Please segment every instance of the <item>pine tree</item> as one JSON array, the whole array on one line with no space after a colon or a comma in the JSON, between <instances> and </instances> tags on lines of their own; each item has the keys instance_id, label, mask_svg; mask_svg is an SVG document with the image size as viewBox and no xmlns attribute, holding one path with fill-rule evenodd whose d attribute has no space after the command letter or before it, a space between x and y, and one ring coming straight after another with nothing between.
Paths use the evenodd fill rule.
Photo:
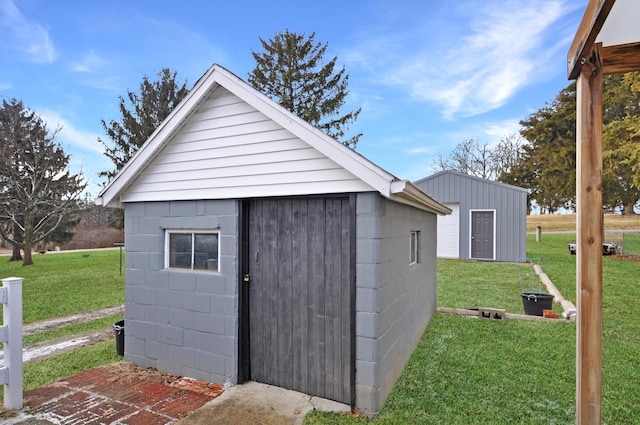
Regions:
<instances>
[{"instance_id":1,"label":"pine tree","mask_svg":"<svg viewBox=\"0 0 640 425\"><path fill-rule=\"evenodd\" d=\"M78 201L87 184L80 174L71 174L68 168L69 157L55 139L58 131L50 132L39 116L34 112L26 108L21 101L13 99L9 102L4 100L0 109L0 236L14 246L24 251L23 265L33 265L32 248L39 242L45 240L71 222L78 209Z\"/></svg>"},{"instance_id":2,"label":"pine tree","mask_svg":"<svg viewBox=\"0 0 640 425\"><path fill-rule=\"evenodd\" d=\"M551 104L546 105L519 123L522 127L521 134L529 143L525 148L525 157L523 163L529 171L525 173L532 178L530 189L532 198L540 208L542 212L552 213L561 208L570 209L574 208L575 203L576 159L576 86L574 81L559 93Z\"/></svg>"},{"instance_id":3,"label":"pine tree","mask_svg":"<svg viewBox=\"0 0 640 425\"><path fill-rule=\"evenodd\" d=\"M326 63L323 60L328 44L315 43L315 32L308 37L303 34L298 34L287 31L275 35L273 39L266 41L260 38L264 53L251 52L257 64L248 77L248 82L254 87L297 116L323 131L331 137L354 149L362 133L342 141L349 126L355 122L361 110L360 108L341 116L341 109L345 104L348 93L348 84L349 76L343 67L336 72L337 56Z\"/></svg>"},{"instance_id":4,"label":"pine tree","mask_svg":"<svg viewBox=\"0 0 640 425\"><path fill-rule=\"evenodd\" d=\"M166 68L157 74L158 80L152 82L145 74L139 88L139 94L127 90L127 100L120 95L119 99L120 121L110 120L108 124L104 119L100 121L110 141L109 143L99 137L98 141L104 145L105 151L104 153L112 162L116 169L100 172L99 176L113 178L122 168L155 130L188 93L186 80L181 86L176 81L177 73Z\"/></svg>"}]
</instances>

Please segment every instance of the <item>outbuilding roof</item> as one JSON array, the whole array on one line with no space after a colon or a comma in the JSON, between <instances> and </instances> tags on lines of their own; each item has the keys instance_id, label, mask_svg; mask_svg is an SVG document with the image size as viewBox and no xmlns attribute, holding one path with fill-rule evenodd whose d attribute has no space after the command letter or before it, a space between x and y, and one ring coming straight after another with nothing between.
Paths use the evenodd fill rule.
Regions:
<instances>
[{"instance_id":1,"label":"outbuilding roof","mask_svg":"<svg viewBox=\"0 0 640 425\"><path fill-rule=\"evenodd\" d=\"M458 176L463 178L476 181L492 186L512 189L516 191L525 192L529 193L527 189L521 187L482 178L453 170L444 170L423 178L414 182L417 186L424 182L432 180L441 178L448 175L454 176Z\"/></svg>"},{"instance_id":2,"label":"outbuilding roof","mask_svg":"<svg viewBox=\"0 0 640 425\"><path fill-rule=\"evenodd\" d=\"M99 194L97 203L108 207L120 207L127 202L170 200L240 198L244 197L297 195L327 193L376 191L388 199L438 214L450 214L451 211L409 181L399 179L282 107L221 66L214 63L195 84L190 92L161 124L130 160ZM234 111L234 126L238 128L238 122L252 117L254 129L258 121L262 133L281 132L277 144L262 143L254 158L265 158L272 146L278 146L278 161L249 163L242 162L256 144L254 135L234 134L233 146L228 145L224 148L234 150L234 161L227 160L221 165L219 142L230 132L219 123L229 124L230 117L212 116L210 111L220 105ZM291 156L291 152L314 152L312 156L306 153L295 170L287 168L285 160ZM209 136L194 141L190 135L197 131L209 134L216 130L216 141ZM186 152L187 141L193 147L197 142L199 151ZM313 171L316 180L312 182L299 177L304 173L308 177ZM278 167L290 171L286 176L278 175ZM203 159L215 147L217 152L211 158ZM254 174L258 168L269 176ZM267 187L262 182L271 181L271 186ZM309 170L312 164L318 169Z\"/></svg>"}]
</instances>

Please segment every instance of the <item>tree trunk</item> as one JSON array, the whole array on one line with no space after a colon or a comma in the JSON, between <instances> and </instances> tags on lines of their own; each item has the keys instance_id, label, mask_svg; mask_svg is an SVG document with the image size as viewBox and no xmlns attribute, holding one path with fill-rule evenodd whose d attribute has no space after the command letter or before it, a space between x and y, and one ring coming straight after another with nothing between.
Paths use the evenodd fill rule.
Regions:
<instances>
[{"instance_id":1,"label":"tree trunk","mask_svg":"<svg viewBox=\"0 0 640 425\"><path fill-rule=\"evenodd\" d=\"M634 209L635 203L634 201L634 203L627 205L624 206L623 211L623 215L634 215L635 213Z\"/></svg>"},{"instance_id":2,"label":"tree trunk","mask_svg":"<svg viewBox=\"0 0 640 425\"><path fill-rule=\"evenodd\" d=\"M23 233L22 238L22 251L24 251L24 260L22 263L22 267L29 266L33 264L33 258L31 255L31 250L33 249L32 245L33 239L33 234L28 230ZM25 218L25 223L29 223L28 222ZM31 229L31 227L27 227L27 229Z\"/></svg>"},{"instance_id":3,"label":"tree trunk","mask_svg":"<svg viewBox=\"0 0 640 425\"><path fill-rule=\"evenodd\" d=\"M23 246L24 256L24 260L22 266L28 266L33 264L31 243L24 243Z\"/></svg>"},{"instance_id":4,"label":"tree trunk","mask_svg":"<svg viewBox=\"0 0 640 425\"><path fill-rule=\"evenodd\" d=\"M21 250L19 246L12 245L12 255L9 261L19 261L23 259L21 254Z\"/></svg>"},{"instance_id":5,"label":"tree trunk","mask_svg":"<svg viewBox=\"0 0 640 425\"><path fill-rule=\"evenodd\" d=\"M12 255L9 261L19 261L23 259L21 255L21 250L20 246L12 244ZM18 242L22 242L22 231L18 225L14 223L13 228L13 239Z\"/></svg>"}]
</instances>

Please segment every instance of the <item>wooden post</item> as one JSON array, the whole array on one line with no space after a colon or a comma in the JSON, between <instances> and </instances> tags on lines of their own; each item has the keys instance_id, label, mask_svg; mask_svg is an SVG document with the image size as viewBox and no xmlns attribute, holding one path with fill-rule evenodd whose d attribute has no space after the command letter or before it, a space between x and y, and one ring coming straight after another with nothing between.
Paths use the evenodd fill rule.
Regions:
<instances>
[{"instance_id":1,"label":"wooden post","mask_svg":"<svg viewBox=\"0 0 640 425\"><path fill-rule=\"evenodd\" d=\"M581 425L601 424L602 392L602 217L602 94L603 88L602 65L600 53L601 45L596 43L590 57L585 59L577 81L577 229L577 253L576 268L577 302L576 394L576 424Z\"/></svg>"},{"instance_id":2,"label":"wooden post","mask_svg":"<svg viewBox=\"0 0 640 425\"><path fill-rule=\"evenodd\" d=\"M536 237L536 241L539 242L541 241L541 237L542 231L541 226L537 226Z\"/></svg>"}]
</instances>

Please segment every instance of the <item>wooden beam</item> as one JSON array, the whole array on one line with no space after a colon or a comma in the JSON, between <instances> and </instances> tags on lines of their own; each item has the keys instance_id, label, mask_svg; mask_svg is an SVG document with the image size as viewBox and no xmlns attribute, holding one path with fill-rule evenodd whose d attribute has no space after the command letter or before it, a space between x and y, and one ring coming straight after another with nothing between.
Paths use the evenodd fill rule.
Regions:
<instances>
[{"instance_id":1,"label":"wooden beam","mask_svg":"<svg viewBox=\"0 0 640 425\"><path fill-rule=\"evenodd\" d=\"M577 248L576 271L577 301L576 388L577 395L576 420L577 425L595 425L601 423L602 392L602 249L603 227L602 196L602 104L603 78L601 56L601 45L597 44L582 66L577 81L577 194Z\"/></svg>"},{"instance_id":2,"label":"wooden beam","mask_svg":"<svg viewBox=\"0 0 640 425\"><path fill-rule=\"evenodd\" d=\"M632 43L607 47L603 47L602 52L603 72L605 75L622 73L640 71L640 42L636 43Z\"/></svg>"},{"instance_id":3,"label":"wooden beam","mask_svg":"<svg viewBox=\"0 0 640 425\"><path fill-rule=\"evenodd\" d=\"M583 61L590 55L596 39L605 21L616 0L590 0L569 50L567 58L568 62L568 78L571 80L578 78Z\"/></svg>"}]
</instances>

